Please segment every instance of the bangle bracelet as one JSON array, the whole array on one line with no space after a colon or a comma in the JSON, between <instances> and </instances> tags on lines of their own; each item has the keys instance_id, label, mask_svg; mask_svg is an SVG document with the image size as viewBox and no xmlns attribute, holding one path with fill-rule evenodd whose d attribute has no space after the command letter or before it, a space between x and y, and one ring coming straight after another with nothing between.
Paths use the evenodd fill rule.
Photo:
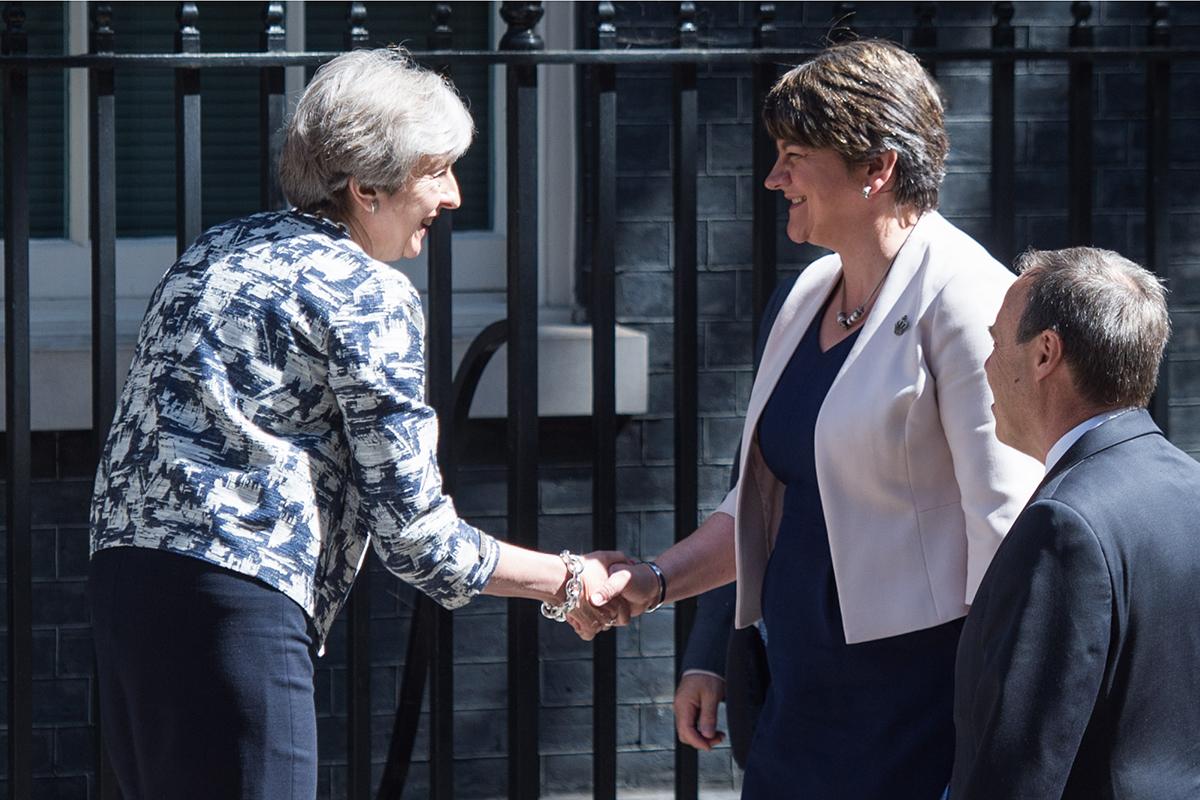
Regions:
<instances>
[{"instance_id":1,"label":"bangle bracelet","mask_svg":"<svg viewBox=\"0 0 1200 800\"><path fill-rule=\"evenodd\" d=\"M565 584L565 603L557 605L546 602L541 603L541 613L544 617L559 622L565 622L567 615L578 607L582 589L581 575L584 568L582 558L564 549L559 555L569 570L569 576Z\"/></svg>"},{"instance_id":2,"label":"bangle bracelet","mask_svg":"<svg viewBox=\"0 0 1200 800\"><path fill-rule=\"evenodd\" d=\"M649 567L656 577L659 584L659 595L657 601L648 608L644 613L651 613L659 609L664 603L666 599L667 589L667 583L664 574L658 565L652 561L643 561L641 563Z\"/></svg>"}]
</instances>

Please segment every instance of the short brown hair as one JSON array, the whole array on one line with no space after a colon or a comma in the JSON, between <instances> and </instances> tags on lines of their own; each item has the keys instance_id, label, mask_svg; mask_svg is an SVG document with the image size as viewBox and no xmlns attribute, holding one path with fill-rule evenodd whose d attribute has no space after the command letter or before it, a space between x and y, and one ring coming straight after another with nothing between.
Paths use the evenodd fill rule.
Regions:
<instances>
[{"instance_id":1,"label":"short brown hair","mask_svg":"<svg viewBox=\"0 0 1200 800\"><path fill-rule=\"evenodd\" d=\"M896 44L880 40L860 40L830 46L810 61L793 68L780 78L769 93L762 114L771 137L811 148L829 148L839 153L848 165L861 164L890 149L897 153L895 192L897 203L924 211L936 209L948 146L942 101L936 84L914 56Z\"/></svg>"},{"instance_id":2,"label":"short brown hair","mask_svg":"<svg viewBox=\"0 0 1200 800\"><path fill-rule=\"evenodd\" d=\"M1017 326L1017 343L1028 342L1046 329L1056 331L1062 342L1064 359L1071 367L1077 391L1089 402L1102 407L1139 407L1147 405L1155 389L1159 368L1171 329L1165 289L1155 275L1115 252L1089 247L1079 247L1055 251L1027 251L1017 259L1017 268L1027 285L1026 304Z\"/></svg>"}]
</instances>

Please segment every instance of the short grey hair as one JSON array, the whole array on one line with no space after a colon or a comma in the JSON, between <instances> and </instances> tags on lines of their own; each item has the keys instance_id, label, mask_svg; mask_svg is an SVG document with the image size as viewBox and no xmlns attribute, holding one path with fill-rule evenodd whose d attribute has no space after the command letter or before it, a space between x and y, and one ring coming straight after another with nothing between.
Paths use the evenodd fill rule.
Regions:
<instances>
[{"instance_id":1,"label":"short grey hair","mask_svg":"<svg viewBox=\"0 0 1200 800\"><path fill-rule=\"evenodd\" d=\"M457 91L445 78L414 63L404 50L397 48L348 51L322 66L308 85L288 125L279 164L279 178L284 195L293 206L308 213L342 211L343 193L352 175L364 186L392 193L404 187L424 160L453 162L467 150L474 133L472 119Z\"/></svg>"},{"instance_id":2,"label":"short grey hair","mask_svg":"<svg viewBox=\"0 0 1200 800\"><path fill-rule=\"evenodd\" d=\"M1171 330L1165 288L1155 275L1114 251L1080 247L1054 251L1028 251L1019 257L1016 266L1027 286L1026 305L1018 323L1017 342L1026 343L1047 329L1055 331L1062 340L1065 359L1073 371L1077 390L1087 401L1103 407L1139 407L1147 405L1155 389L1159 368Z\"/></svg>"}]
</instances>

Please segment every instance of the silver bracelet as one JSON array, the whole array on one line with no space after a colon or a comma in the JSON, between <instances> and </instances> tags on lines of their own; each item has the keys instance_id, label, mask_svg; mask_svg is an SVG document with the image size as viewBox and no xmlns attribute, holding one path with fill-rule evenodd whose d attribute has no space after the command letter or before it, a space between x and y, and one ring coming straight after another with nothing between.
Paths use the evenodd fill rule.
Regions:
<instances>
[{"instance_id":1,"label":"silver bracelet","mask_svg":"<svg viewBox=\"0 0 1200 800\"><path fill-rule=\"evenodd\" d=\"M665 576L659 566L654 561L644 561L639 562L649 567L656 577L659 584L659 594L657 602L648 607L644 613L651 613L659 609L664 603L666 599L667 589L667 584Z\"/></svg>"},{"instance_id":2,"label":"silver bracelet","mask_svg":"<svg viewBox=\"0 0 1200 800\"><path fill-rule=\"evenodd\" d=\"M565 602L560 605L554 605L544 601L541 605L541 613L544 617L559 622L565 622L568 614L578 607L582 589L582 582L581 577L584 567L582 559L564 549L559 555L568 568L570 575L565 584Z\"/></svg>"}]
</instances>

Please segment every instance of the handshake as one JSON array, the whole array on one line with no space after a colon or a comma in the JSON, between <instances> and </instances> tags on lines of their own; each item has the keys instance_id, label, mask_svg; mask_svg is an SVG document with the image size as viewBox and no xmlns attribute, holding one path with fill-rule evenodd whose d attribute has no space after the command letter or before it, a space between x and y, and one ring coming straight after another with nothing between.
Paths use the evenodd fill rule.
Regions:
<instances>
[{"instance_id":1,"label":"handshake","mask_svg":"<svg viewBox=\"0 0 1200 800\"><path fill-rule=\"evenodd\" d=\"M566 603L558 608L563 611L557 617L545 612L551 606L543 605L543 614L568 622L582 639L591 640L598 634L615 626L625 626L633 618L658 608L666 598L666 581L661 571L653 562L642 562L628 558L624 553L616 551L597 551L577 558L582 569L576 574L573 569L565 585Z\"/></svg>"}]
</instances>

